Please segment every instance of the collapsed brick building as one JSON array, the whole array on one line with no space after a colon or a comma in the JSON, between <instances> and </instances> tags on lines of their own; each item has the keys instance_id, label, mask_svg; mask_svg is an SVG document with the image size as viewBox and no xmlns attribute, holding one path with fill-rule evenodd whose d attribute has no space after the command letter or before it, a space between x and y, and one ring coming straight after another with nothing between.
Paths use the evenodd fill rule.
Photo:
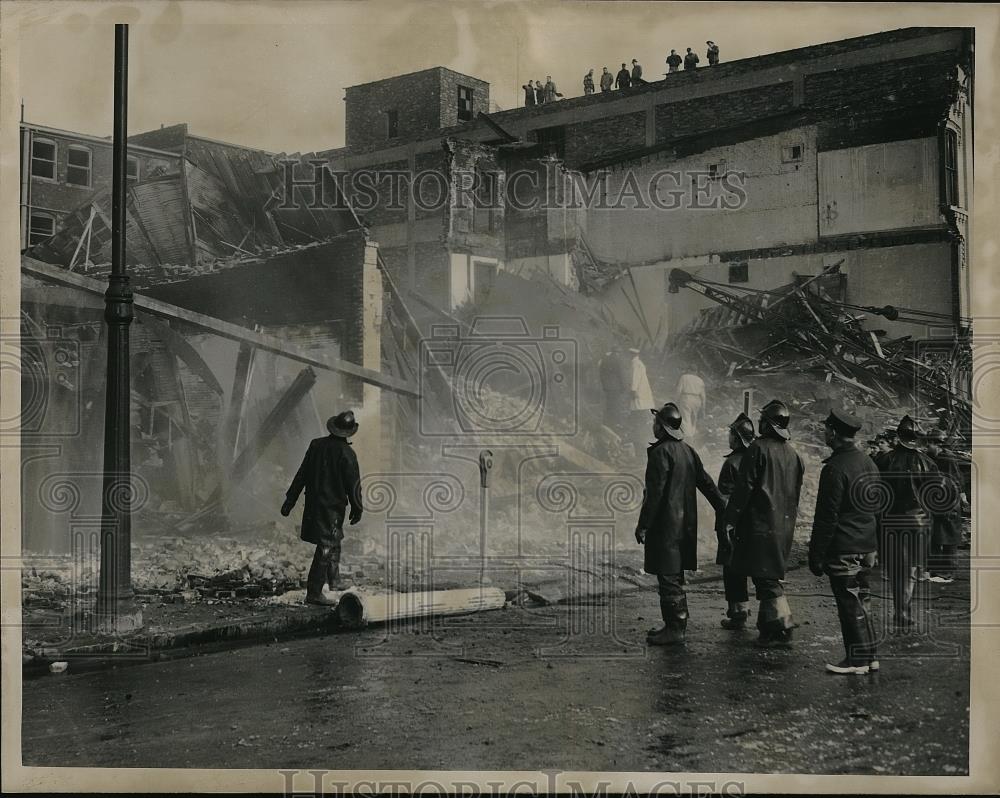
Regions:
<instances>
[{"instance_id":1,"label":"collapsed brick building","mask_svg":"<svg viewBox=\"0 0 1000 798\"><path fill-rule=\"evenodd\" d=\"M668 270L680 266L715 281L757 288L779 286L843 260L846 300L859 305L881 305L891 301L937 314L956 328L967 326L969 284L967 254L972 142L972 30L946 28L907 28L684 71L634 88L489 114L489 84L441 67L346 89L346 146L321 153L334 171L444 175L449 202L433 208L410 192L404 204L383 202L362 213L397 284L446 311L483 297L498 269L517 274L541 271L564 283L598 295L638 341L657 345L690 322L711 302L690 294L669 295ZM742 174L745 200L733 208L636 209L625 197L635 184L645 188L662 169L705 178L698 188L704 198L720 198L726 174ZM512 197L516 188L543 196L576 179L592 193L592 202L525 209L531 197ZM879 319L876 323L896 334L923 334L918 325ZM462 201L469 175L478 176L472 203ZM510 176L533 171L540 177L511 186Z\"/></svg>"},{"instance_id":2,"label":"collapsed brick building","mask_svg":"<svg viewBox=\"0 0 1000 798\"><path fill-rule=\"evenodd\" d=\"M291 158L302 189L317 178L335 199L346 185L349 205L274 202L289 190L283 156L194 136L182 124L133 136L129 145L149 159L131 186L127 236L130 270L153 323L135 325L136 429L158 442L146 465L152 483L175 486L164 505L193 520L215 505L228 476L247 477L278 423L288 424L288 451L269 450L272 462L287 470L319 423L317 407L354 405L363 417L358 449L369 472L387 464L394 441L425 431L408 398L428 384L417 350L438 324L462 327L465 311L525 317L524 334L549 352L546 324L570 333L573 386L596 386L595 363L615 336L657 353L689 327L732 324L705 295L670 277L679 270L707 284L760 293L806 281L836 267L838 274L823 284L852 307L899 304L925 315L865 318L860 324L899 336L927 336L928 324L953 331L968 327L973 76L972 31L964 29L908 28L680 72L635 88L492 113L488 82L441 67L347 88L345 147ZM95 172L84 200L75 189L56 212L26 203L25 304L36 340L52 325L80 351L88 385L59 384L53 344L44 364L52 396L77 411L79 395L93 396L79 429L95 433L100 411L100 278L108 266L109 199L106 185ZM32 438L25 479L31 490L45 489L46 454L60 434L52 426ZM592 471L593 430L567 422L559 450ZM47 149L39 149L43 183L68 176L70 147ZM83 435L71 447L80 469L98 472L96 440ZM597 417L595 397L570 393L564 404L585 422ZM395 193L354 181L362 173L406 186ZM54 236L45 235L31 221L33 212L53 213ZM34 186L35 150L26 134L25 181ZM546 398L567 393L555 382L542 386ZM685 197L677 207L664 207L672 188ZM447 406L450 382L435 388ZM253 481L242 492L256 502ZM37 518L31 528L55 528ZM680 174L681 184L659 181Z\"/></svg>"},{"instance_id":3,"label":"collapsed brick building","mask_svg":"<svg viewBox=\"0 0 1000 798\"><path fill-rule=\"evenodd\" d=\"M153 151L170 167L146 171L129 184L126 214L126 263L136 295L136 318L131 335L133 460L146 528L183 530L206 522L216 529L228 518L247 523L268 514L259 496L280 495L301 458L303 443L323 433L325 419L345 406L354 407L363 425L356 442L370 468L379 469L383 448L382 391L412 398L417 389L383 362L383 349L392 359L393 339L382 340L383 303L392 304L391 288L383 284L377 247L349 208L318 210L273 207L287 168L276 155L191 135L183 125L155 131L156 147L130 146L130 152ZM105 346L102 299L111 262L111 192L106 180L95 179L85 201L62 213L55 233L29 247L22 255L22 393L27 422L22 426L23 482L27 549L66 551L81 518L99 516ZM52 498L69 488L77 498L69 508Z\"/></svg>"}]
</instances>

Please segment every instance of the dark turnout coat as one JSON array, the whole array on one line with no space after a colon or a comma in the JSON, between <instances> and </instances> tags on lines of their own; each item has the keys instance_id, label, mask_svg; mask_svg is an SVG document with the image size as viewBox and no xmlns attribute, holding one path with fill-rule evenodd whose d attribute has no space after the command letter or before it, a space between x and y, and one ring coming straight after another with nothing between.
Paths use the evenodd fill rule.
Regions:
<instances>
[{"instance_id":1,"label":"dark turnout coat","mask_svg":"<svg viewBox=\"0 0 1000 798\"><path fill-rule=\"evenodd\" d=\"M823 564L837 554L866 554L877 550L876 506L870 498L880 488L880 476L877 466L871 457L854 445L849 445L835 451L826 461L820 476L809 555Z\"/></svg>"},{"instance_id":2,"label":"dark turnout coat","mask_svg":"<svg viewBox=\"0 0 1000 798\"><path fill-rule=\"evenodd\" d=\"M697 453L686 443L666 437L651 445L647 451L648 458L645 479L644 499L637 527L646 530L644 569L649 574L670 575L697 568L697 509L696 490L701 492L718 513L724 508L725 502L711 477L707 474Z\"/></svg>"},{"instance_id":3,"label":"dark turnout coat","mask_svg":"<svg viewBox=\"0 0 1000 798\"><path fill-rule=\"evenodd\" d=\"M958 459L946 449L942 449L933 460L941 474L942 482L940 501L935 501L932 529L932 543L936 545L957 545L962 542L961 519L961 495L963 488L962 476Z\"/></svg>"},{"instance_id":4,"label":"dark turnout coat","mask_svg":"<svg viewBox=\"0 0 1000 798\"><path fill-rule=\"evenodd\" d=\"M728 501L734 491L740 465L746 450L745 448L738 448L726 455L720 471L718 482L718 488L724 499ZM717 552L716 564L729 566L729 558L721 556L721 552Z\"/></svg>"},{"instance_id":5,"label":"dark turnout coat","mask_svg":"<svg viewBox=\"0 0 1000 798\"><path fill-rule=\"evenodd\" d=\"M362 510L359 467L357 458L349 442L343 438L331 435L311 441L305 456L286 494L286 499L293 504L305 488L305 506L302 519L300 539L318 545L322 539L339 539L343 536L342 525L348 503L356 514Z\"/></svg>"},{"instance_id":6,"label":"dark turnout coat","mask_svg":"<svg viewBox=\"0 0 1000 798\"><path fill-rule=\"evenodd\" d=\"M768 435L756 439L748 448L741 461L734 490L726 508L725 523L734 527L732 569L735 574L764 578L784 578L786 561L791 549L804 471L802 459L787 441Z\"/></svg>"}]
</instances>

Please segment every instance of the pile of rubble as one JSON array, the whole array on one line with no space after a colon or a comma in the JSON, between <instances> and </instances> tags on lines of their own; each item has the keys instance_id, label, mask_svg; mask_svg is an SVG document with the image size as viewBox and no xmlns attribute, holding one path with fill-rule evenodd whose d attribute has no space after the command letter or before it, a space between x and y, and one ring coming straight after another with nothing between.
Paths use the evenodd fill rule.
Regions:
<instances>
[{"instance_id":1,"label":"pile of rubble","mask_svg":"<svg viewBox=\"0 0 1000 798\"><path fill-rule=\"evenodd\" d=\"M678 268L670 271L670 293L688 289L719 304L704 311L672 341L672 352L689 356L713 373L733 377L809 374L817 381L842 384L860 404L892 411L904 404L936 416L946 414L965 429L972 413L968 393L971 375L971 350L965 338L916 341L909 336L892 339L882 330L868 329L862 324L871 316L929 327L950 327L953 323L951 317L910 308L857 306L844 301L845 279L836 263L815 277L801 279L768 291L707 281Z\"/></svg>"}]
</instances>

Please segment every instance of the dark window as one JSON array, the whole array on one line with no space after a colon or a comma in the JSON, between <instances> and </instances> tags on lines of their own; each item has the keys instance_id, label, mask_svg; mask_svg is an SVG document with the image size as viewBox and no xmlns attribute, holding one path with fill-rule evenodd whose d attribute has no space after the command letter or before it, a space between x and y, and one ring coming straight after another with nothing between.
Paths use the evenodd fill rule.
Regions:
<instances>
[{"instance_id":1,"label":"dark window","mask_svg":"<svg viewBox=\"0 0 1000 798\"><path fill-rule=\"evenodd\" d=\"M89 187L91 183L91 153L89 149L73 145L68 150L66 181L68 184Z\"/></svg>"},{"instance_id":2,"label":"dark window","mask_svg":"<svg viewBox=\"0 0 1000 798\"><path fill-rule=\"evenodd\" d=\"M472 88L462 86L458 86L457 90L458 112L458 121L472 121L474 114L474 97Z\"/></svg>"},{"instance_id":3,"label":"dark window","mask_svg":"<svg viewBox=\"0 0 1000 798\"><path fill-rule=\"evenodd\" d=\"M540 147L546 154L560 158L564 157L565 147L565 129L562 125L556 127L542 128L535 130L536 141L539 143Z\"/></svg>"},{"instance_id":4,"label":"dark window","mask_svg":"<svg viewBox=\"0 0 1000 798\"><path fill-rule=\"evenodd\" d=\"M31 176L54 180L56 179L56 145L54 141L43 139L34 139L32 143L31 162Z\"/></svg>"},{"instance_id":5,"label":"dark window","mask_svg":"<svg viewBox=\"0 0 1000 798\"><path fill-rule=\"evenodd\" d=\"M52 236L55 231L55 219L51 214L41 213L31 213L30 218L28 245L32 246L41 242Z\"/></svg>"},{"instance_id":6,"label":"dark window","mask_svg":"<svg viewBox=\"0 0 1000 798\"><path fill-rule=\"evenodd\" d=\"M497 202L496 175L490 172L478 172L478 185L476 189L474 204L474 217L473 226L474 232L485 233L493 233L496 203Z\"/></svg>"},{"instance_id":7,"label":"dark window","mask_svg":"<svg viewBox=\"0 0 1000 798\"><path fill-rule=\"evenodd\" d=\"M729 263L729 283L744 283L748 282L748 261Z\"/></svg>"},{"instance_id":8,"label":"dark window","mask_svg":"<svg viewBox=\"0 0 1000 798\"><path fill-rule=\"evenodd\" d=\"M494 285L498 268L493 263L478 261L474 261L473 268L472 282L473 292L473 302L478 305L487 299Z\"/></svg>"},{"instance_id":9,"label":"dark window","mask_svg":"<svg viewBox=\"0 0 1000 798\"><path fill-rule=\"evenodd\" d=\"M720 162L714 163L708 165L709 179L713 181L719 180L727 171L725 160Z\"/></svg>"},{"instance_id":10,"label":"dark window","mask_svg":"<svg viewBox=\"0 0 1000 798\"><path fill-rule=\"evenodd\" d=\"M945 156L944 160L945 178L945 196L946 204L950 206L959 206L958 159L958 137L956 131L946 128L945 135Z\"/></svg>"},{"instance_id":11,"label":"dark window","mask_svg":"<svg viewBox=\"0 0 1000 798\"><path fill-rule=\"evenodd\" d=\"M126 161L126 179L128 184L134 184L138 182L140 173L139 168L139 162L137 158L129 156Z\"/></svg>"},{"instance_id":12,"label":"dark window","mask_svg":"<svg viewBox=\"0 0 1000 798\"><path fill-rule=\"evenodd\" d=\"M393 138L398 137L399 133L398 127L398 110L393 109L386 111L387 127L387 138Z\"/></svg>"},{"instance_id":13,"label":"dark window","mask_svg":"<svg viewBox=\"0 0 1000 798\"><path fill-rule=\"evenodd\" d=\"M803 147L799 144L782 147L782 162L788 163L801 162L803 155Z\"/></svg>"}]
</instances>

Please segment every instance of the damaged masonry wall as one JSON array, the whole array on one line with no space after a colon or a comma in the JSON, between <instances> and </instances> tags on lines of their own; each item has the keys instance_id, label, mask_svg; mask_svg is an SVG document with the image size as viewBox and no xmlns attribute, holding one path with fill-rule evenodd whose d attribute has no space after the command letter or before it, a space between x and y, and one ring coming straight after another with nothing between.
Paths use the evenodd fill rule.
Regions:
<instances>
[{"instance_id":1,"label":"damaged masonry wall","mask_svg":"<svg viewBox=\"0 0 1000 798\"><path fill-rule=\"evenodd\" d=\"M273 156L181 135L185 175L165 175L130 186L128 216L130 270L136 292L177 306L177 316L165 322L138 313L133 329L133 460L140 486L137 530L218 529L272 517L310 438L325 434L325 419L350 406L363 423L355 444L367 468L382 467L381 390L354 377L315 369L186 323L201 316L264 333L323 360L342 358L374 373L381 371L382 284L377 250L348 208L320 210L272 208L271 195L282 179ZM78 519L99 516L100 439L103 416L103 344L100 300L76 300L74 290L25 278L24 324L36 356L26 374L26 402L39 398L38 424L25 448L25 549L57 552L71 550ZM110 214L108 191L98 191L46 242L30 250L30 255L94 279L109 271L109 241L102 227ZM75 499L68 507L52 500L53 473L65 471ZM56 419L68 408L79 409L77 430L64 435ZM76 352L72 376L54 367L63 347Z\"/></svg>"}]
</instances>

